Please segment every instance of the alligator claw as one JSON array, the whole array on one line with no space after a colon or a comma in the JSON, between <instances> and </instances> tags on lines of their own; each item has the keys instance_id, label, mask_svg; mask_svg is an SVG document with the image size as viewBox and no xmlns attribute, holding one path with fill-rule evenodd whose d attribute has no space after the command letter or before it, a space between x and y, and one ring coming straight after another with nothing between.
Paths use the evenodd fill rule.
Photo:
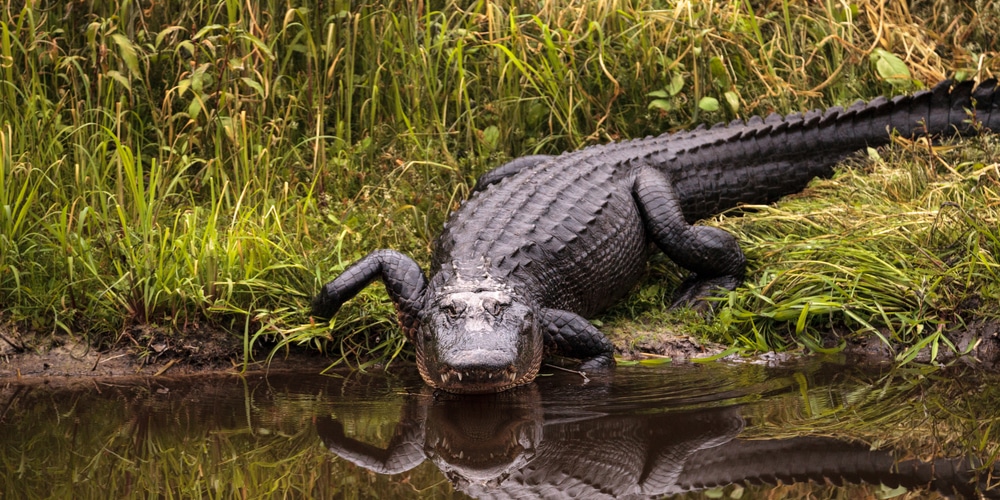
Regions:
<instances>
[{"instance_id":1,"label":"alligator claw","mask_svg":"<svg viewBox=\"0 0 1000 500\"><path fill-rule=\"evenodd\" d=\"M615 362L612 354L608 353L603 353L599 355L585 360L579 365L578 369L585 372L602 371L609 369L615 366Z\"/></svg>"},{"instance_id":2,"label":"alligator claw","mask_svg":"<svg viewBox=\"0 0 1000 500\"><path fill-rule=\"evenodd\" d=\"M708 314L712 312L719 302L711 299L715 297L722 297L728 292L733 290L742 283L743 279L735 276L723 276L706 279L702 279L693 274L683 282L678 290L670 307L671 310L687 307L701 314Z\"/></svg>"}]
</instances>

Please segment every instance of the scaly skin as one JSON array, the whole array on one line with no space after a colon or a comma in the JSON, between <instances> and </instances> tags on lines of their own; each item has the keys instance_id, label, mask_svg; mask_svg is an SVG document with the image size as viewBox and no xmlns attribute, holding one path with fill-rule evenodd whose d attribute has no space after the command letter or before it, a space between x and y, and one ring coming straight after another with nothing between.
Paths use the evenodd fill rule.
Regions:
<instances>
[{"instance_id":1,"label":"scaly skin","mask_svg":"<svg viewBox=\"0 0 1000 500\"><path fill-rule=\"evenodd\" d=\"M374 251L324 287L314 302L313 315L327 318L364 286L379 277L387 286L409 339L415 343L419 370L427 384L456 393L496 392L532 381L545 353L582 359L584 371L614 366L613 346L588 320L631 291L645 270L650 242L691 273L673 305L696 305L718 289L733 289L743 281L746 261L734 237L720 229L693 223L741 203L761 204L801 190L813 178L830 174L834 165L855 151L889 143L892 131L904 136L976 133L979 129L1000 130L1000 101L995 80L979 84L942 82L929 91L829 110L738 121L710 128L595 146L557 156L532 156L517 159L481 176L472 196L449 219L437 240L428 280L413 259L389 250Z\"/></svg>"}]
</instances>

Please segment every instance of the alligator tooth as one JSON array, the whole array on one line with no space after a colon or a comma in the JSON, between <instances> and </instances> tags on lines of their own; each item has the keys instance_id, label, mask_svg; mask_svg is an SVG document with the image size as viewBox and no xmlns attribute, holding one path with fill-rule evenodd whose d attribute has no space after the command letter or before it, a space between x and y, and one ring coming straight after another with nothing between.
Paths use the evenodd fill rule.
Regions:
<instances>
[{"instance_id":1,"label":"alligator tooth","mask_svg":"<svg viewBox=\"0 0 1000 500\"><path fill-rule=\"evenodd\" d=\"M462 372L456 372L457 377L460 382L461 382L463 377Z\"/></svg>"},{"instance_id":2,"label":"alligator tooth","mask_svg":"<svg viewBox=\"0 0 1000 500\"><path fill-rule=\"evenodd\" d=\"M441 382L443 383L447 383L447 375L444 373L443 372L440 376Z\"/></svg>"}]
</instances>

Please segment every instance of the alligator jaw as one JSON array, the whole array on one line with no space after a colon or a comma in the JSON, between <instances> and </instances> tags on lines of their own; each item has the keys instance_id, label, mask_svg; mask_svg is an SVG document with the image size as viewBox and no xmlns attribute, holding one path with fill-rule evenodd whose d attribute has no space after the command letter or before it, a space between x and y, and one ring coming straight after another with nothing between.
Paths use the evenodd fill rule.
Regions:
<instances>
[{"instance_id":1,"label":"alligator jaw","mask_svg":"<svg viewBox=\"0 0 1000 500\"><path fill-rule=\"evenodd\" d=\"M478 367L461 369L449 366L440 366L437 376L437 380L427 382L434 386L452 393L469 394L491 393L503 391L529 382L534 379L534 374L518 376L516 366L512 363L503 368L490 367Z\"/></svg>"}]
</instances>

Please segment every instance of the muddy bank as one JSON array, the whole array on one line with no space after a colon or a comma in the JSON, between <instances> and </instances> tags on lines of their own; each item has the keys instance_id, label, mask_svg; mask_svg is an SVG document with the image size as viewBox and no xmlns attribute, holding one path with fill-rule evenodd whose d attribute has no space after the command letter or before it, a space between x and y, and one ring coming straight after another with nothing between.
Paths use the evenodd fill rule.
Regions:
<instances>
[{"instance_id":1,"label":"muddy bank","mask_svg":"<svg viewBox=\"0 0 1000 500\"><path fill-rule=\"evenodd\" d=\"M677 332L638 329L627 333L619 332L611 336L620 355L627 360L638 360L648 356L667 357L674 361L716 356L728 349L727 345L701 341L692 336ZM963 328L957 328L943 332L937 344L937 362L943 363L958 359L964 363L992 371L1000 371L1000 322L976 321ZM823 341L823 348L836 350L843 346L837 353L850 362L861 364L890 364L896 362L898 358L908 347L900 344L888 345L876 335L834 330ZM784 361L792 357L802 356L809 350L803 348L785 352L766 352L748 357L735 354L722 358L729 361L772 363ZM934 343L928 343L912 360L923 363L930 363ZM883 337L892 338L888 332L883 332ZM949 343L956 348L951 349Z\"/></svg>"},{"instance_id":2,"label":"muddy bank","mask_svg":"<svg viewBox=\"0 0 1000 500\"><path fill-rule=\"evenodd\" d=\"M218 329L210 329L184 334L168 334L151 327L136 327L111 349L98 349L69 336L37 336L22 333L8 326L0 330L0 379L35 379L49 383L80 378L180 375L198 373L242 373L253 371L293 369L320 372L336 360L312 349L289 349L281 351L268 360L270 347L260 346L244 361L242 338ZM722 354L728 346L698 340L692 336L672 331L650 331L611 334L620 357L625 360L638 360L651 357L669 358L673 363ZM938 342L937 363L958 359L963 363L992 371L1000 370L1000 323L977 322L964 329L950 332L944 337L956 347L958 355L943 342ZM839 354L851 362L861 364L892 364L905 349L901 346L889 346L876 336L831 332L824 345L830 348L845 344ZM782 353L768 352L750 356L729 355L722 359L731 362L777 363L806 355L804 349ZM931 361L931 346L927 345L914 360L925 363Z\"/></svg>"},{"instance_id":3,"label":"muddy bank","mask_svg":"<svg viewBox=\"0 0 1000 500\"><path fill-rule=\"evenodd\" d=\"M38 379L50 382L76 378L89 378L178 375L202 373L239 373L254 371L289 369L310 370L318 373L334 361L314 350L301 349L278 352L269 361L270 348L256 348L245 361L242 338L222 330L210 328L188 333L171 333L150 327L134 327L110 349L98 349L78 339L65 335L35 335L23 333L9 326L0 330L0 379Z\"/></svg>"}]
</instances>

